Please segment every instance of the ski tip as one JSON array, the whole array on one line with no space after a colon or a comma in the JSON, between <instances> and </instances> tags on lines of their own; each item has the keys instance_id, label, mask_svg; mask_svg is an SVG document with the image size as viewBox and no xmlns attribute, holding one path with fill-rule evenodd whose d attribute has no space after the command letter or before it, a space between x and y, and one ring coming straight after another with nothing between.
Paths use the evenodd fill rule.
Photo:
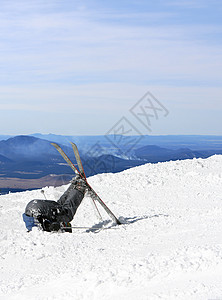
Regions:
<instances>
[{"instance_id":1,"label":"ski tip","mask_svg":"<svg viewBox=\"0 0 222 300\"><path fill-rule=\"evenodd\" d=\"M55 143L51 142L50 144L54 146L54 147L59 146Z\"/></svg>"},{"instance_id":2,"label":"ski tip","mask_svg":"<svg viewBox=\"0 0 222 300\"><path fill-rule=\"evenodd\" d=\"M72 146L76 147L77 149L77 145L73 142L70 142Z\"/></svg>"}]
</instances>

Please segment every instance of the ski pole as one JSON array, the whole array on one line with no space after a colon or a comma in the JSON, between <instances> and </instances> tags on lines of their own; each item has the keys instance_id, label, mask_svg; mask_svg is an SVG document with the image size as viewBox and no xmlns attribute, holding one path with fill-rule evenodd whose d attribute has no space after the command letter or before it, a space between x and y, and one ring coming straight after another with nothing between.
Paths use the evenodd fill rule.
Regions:
<instances>
[{"instance_id":1,"label":"ski pole","mask_svg":"<svg viewBox=\"0 0 222 300\"><path fill-rule=\"evenodd\" d=\"M102 227L91 227L77 226L72 226L68 227L61 227L61 229L72 229L70 228L75 229L105 229Z\"/></svg>"},{"instance_id":2,"label":"ski pole","mask_svg":"<svg viewBox=\"0 0 222 300\"><path fill-rule=\"evenodd\" d=\"M61 227L62 231L64 229L83 229L94 230L92 229L100 230L117 229L117 227L89 227L75 226L72 226L68 227Z\"/></svg>"},{"instance_id":3,"label":"ski pole","mask_svg":"<svg viewBox=\"0 0 222 300\"><path fill-rule=\"evenodd\" d=\"M45 200L47 200L47 198L46 198L44 190L41 190L41 192L44 196Z\"/></svg>"}]
</instances>

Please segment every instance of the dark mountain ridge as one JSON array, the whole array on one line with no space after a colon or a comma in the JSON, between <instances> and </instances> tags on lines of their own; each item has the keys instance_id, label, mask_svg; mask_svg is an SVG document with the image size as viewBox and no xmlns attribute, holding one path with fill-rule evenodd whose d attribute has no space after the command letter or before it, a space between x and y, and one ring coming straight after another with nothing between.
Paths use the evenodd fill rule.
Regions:
<instances>
[{"instance_id":1,"label":"dark mountain ridge","mask_svg":"<svg viewBox=\"0 0 222 300\"><path fill-rule=\"evenodd\" d=\"M7 163L12 162L12 160L2 155L0 155L0 163Z\"/></svg>"},{"instance_id":2,"label":"dark mountain ridge","mask_svg":"<svg viewBox=\"0 0 222 300\"><path fill-rule=\"evenodd\" d=\"M215 150L197 150L199 151L192 150L188 148L181 148L174 150L175 149L170 149L159 147L155 145L148 145L137 149L135 152L136 157L147 161L148 162L154 163L167 161L174 160L180 160L196 158L206 158L212 155L217 154L222 154L222 148L220 151L219 149Z\"/></svg>"},{"instance_id":3,"label":"dark mountain ridge","mask_svg":"<svg viewBox=\"0 0 222 300\"><path fill-rule=\"evenodd\" d=\"M54 158L58 157L58 153L55 148L51 145L51 142L46 140L42 140L42 139L30 136L21 135L21 136L12 137L7 140L0 141L0 155L2 155L13 161L25 159L23 160L34 160L34 161L38 160L42 161L56 159ZM66 151L70 152L69 148L65 146Z\"/></svg>"},{"instance_id":4,"label":"dark mountain ridge","mask_svg":"<svg viewBox=\"0 0 222 300\"><path fill-rule=\"evenodd\" d=\"M55 185L59 182L65 184L74 176L74 173L61 156L52 145L50 141L31 136L16 136L8 139L0 141L0 175L1 187L4 188L4 183L14 187L19 178L19 188L25 188L30 186L31 179L33 188L33 180L43 178L48 175L52 175L62 176L63 179L55 182L55 176L48 177L47 185L51 181L51 185ZM114 172L119 172L129 168L148 163L154 163L180 159L180 160L198 157L206 158L214 154L222 154L222 147L215 150L192 150L187 147L180 147L177 149L172 149L165 147L154 145L146 145L135 149L134 154L130 159L121 158L109 153L109 148L105 149L108 154L98 153L98 156L89 156L89 152L81 152L80 146L80 152L86 176L91 176L100 173ZM65 145L60 145L65 152L76 165L73 151L69 142ZM44 184L44 180L38 181ZM20 182L22 178L24 184Z\"/></svg>"}]
</instances>

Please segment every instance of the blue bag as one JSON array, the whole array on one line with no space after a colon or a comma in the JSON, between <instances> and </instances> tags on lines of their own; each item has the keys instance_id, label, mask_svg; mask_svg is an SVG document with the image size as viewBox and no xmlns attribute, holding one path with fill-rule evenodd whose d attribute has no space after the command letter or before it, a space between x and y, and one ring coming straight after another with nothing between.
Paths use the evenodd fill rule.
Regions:
<instances>
[{"instance_id":1,"label":"blue bag","mask_svg":"<svg viewBox=\"0 0 222 300\"><path fill-rule=\"evenodd\" d=\"M25 223L25 225L29 232L30 231L31 231L34 226L38 226L37 225L35 222L35 221L34 217L27 216L24 212L23 215L23 220Z\"/></svg>"}]
</instances>

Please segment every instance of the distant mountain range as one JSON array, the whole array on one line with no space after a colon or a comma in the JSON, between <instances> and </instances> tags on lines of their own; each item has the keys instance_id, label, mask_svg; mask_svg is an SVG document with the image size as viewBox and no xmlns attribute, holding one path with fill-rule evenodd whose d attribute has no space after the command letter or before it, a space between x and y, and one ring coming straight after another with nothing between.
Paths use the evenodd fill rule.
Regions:
<instances>
[{"instance_id":1,"label":"distant mountain range","mask_svg":"<svg viewBox=\"0 0 222 300\"><path fill-rule=\"evenodd\" d=\"M209 150L222 149L222 136L210 135L156 135L142 135L138 142L134 145L133 149L135 150L141 147L149 145L155 145L160 147L172 149L176 150L180 148L188 148L192 150ZM109 149L109 152L113 150L113 146L110 142L109 135L87 136L67 136L51 134L43 135L45 134L35 133L30 135L38 138L53 141L65 145L69 145L70 141L74 141L78 146L82 152L85 152L96 143L100 144L105 148ZM117 147L121 147L120 143ZM112 154L111 152L108 154Z\"/></svg>"},{"instance_id":2,"label":"distant mountain range","mask_svg":"<svg viewBox=\"0 0 222 300\"><path fill-rule=\"evenodd\" d=\"M51 145L50 141L41 139L40 138L36 138L32 136L16 136L6 140L0 141L0 154L14 161L29 160L40 161L38 160L45 161L51 161L58 157L58 153L55 148ZM65 146L65 151L71 152L70 149Z\"/></svg>"},{"instance_id":3,"label":"distant mountain range","mask_svg":"<svg viewBox=\"0 0 222 300\"><path fill-rule=\"evenodd\" d=\"M196 136L198 137L188 136L175 138L175 136L151 137L145 136L144 139L150 142L155 140L159 145L144 145L144 141L138 143L128 157L119 155L120 151L111 145L105 136L77 137L50 135L33 134L33 135L18 136L7 138L4 136L0 136L0 167L0 188L19 189L33 188L48 185L59 185L68 183L74 175L73 171L67 165L61 156L51 144L52 141L59 143L65 152L71 159L75 163L74 155L69 141L73 141L78 145L86 174L88 176L94 175L99 173L114 172L118 172L136 166L150 162L154 163L173 160L181 160L191 158L205 158L215 154L222 154L222 137ZM90 155L88 149L99 142L103 150L95 155ZM206 141L206 146L204 147L203 141Z\"/></svg>"},{"instance_id":4,"label":"distant mountain range","mask_svg":"<svg viewBox=\"0 0 222 300\"><path fill-rule=\"evenodd\" d=\"M222 148L221 146L221 150L217 149L213 150L200 150L198 151L192 150L188 148L182 148L175 150L160 147L156 146L145 146L136 150L135 153L137 157L145 160L148 162L154 163L168 161L180 160L196 158L206 158L212 155L217 154L222 154Z\"/></svg>"}]
</instances>

